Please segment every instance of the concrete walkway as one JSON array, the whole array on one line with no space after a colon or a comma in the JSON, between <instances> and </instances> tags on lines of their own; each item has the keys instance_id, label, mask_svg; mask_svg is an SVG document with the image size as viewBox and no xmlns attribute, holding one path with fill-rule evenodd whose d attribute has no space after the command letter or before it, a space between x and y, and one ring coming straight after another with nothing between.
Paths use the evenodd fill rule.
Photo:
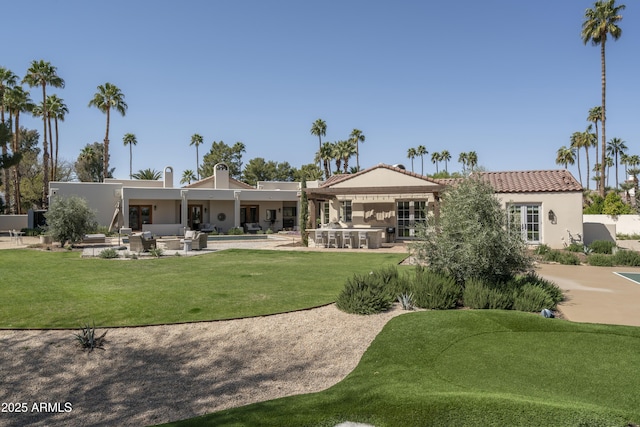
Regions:
<instances>
[{"instance_id":1,"label":"concrete walkway","mask_svg":"<svg viewBox=\"0 0 640 427\"><path fill-rule=\"evenodd\" d=\"M640 273L640 268L616 267L571 266L555 264L541 264L536 268L539 275L558 284L568 299L558 307L565 319L577 322L583 322L640 326L640 285L617 275L613 272L629 272ZM266 239L254 240L209 242L207 250L185 252L180 250L180 254L189 256L206 254L230 248L311 251L384 252L407 253L406 247L403 243L387 244L382 248L374 250L360 249L340 249L306 248L299 245L299 237L292 235L271 235ZM21 245L11 241L8 236L0 235L0 249L26 248L30 245L39 243L39 237L24 237ZM83 251L84 256L94 256L101 249L97 246L87 246ZM173 251L168 251L167 255L173 255ZM117 246L117 239L112 243Z\"/></svg>"}]
</instances>

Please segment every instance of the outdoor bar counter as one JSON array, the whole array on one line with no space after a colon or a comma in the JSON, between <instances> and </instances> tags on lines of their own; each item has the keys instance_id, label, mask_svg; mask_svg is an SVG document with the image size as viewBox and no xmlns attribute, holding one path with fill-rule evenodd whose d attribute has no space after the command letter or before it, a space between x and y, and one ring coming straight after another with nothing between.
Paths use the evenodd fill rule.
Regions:
<instances>
[{"instance_id":1,"label":"outdoor bar counter","mask_svg":"<svg viewBox=\"0 0 640 427\"><path fill-rule=\"evenodd\" d=\"M309 238L310 246L321 247L350 248L361 248L376 249L381 247L382 243L382 235L383 229L375 228L317 228L315 229L306 229Z\"/></svg>"}]
</instances>

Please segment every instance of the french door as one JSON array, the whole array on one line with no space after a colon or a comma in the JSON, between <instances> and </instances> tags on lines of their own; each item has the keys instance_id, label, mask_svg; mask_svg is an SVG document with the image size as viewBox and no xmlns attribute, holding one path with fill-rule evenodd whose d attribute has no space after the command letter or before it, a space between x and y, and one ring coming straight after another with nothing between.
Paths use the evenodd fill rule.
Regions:
<instances>
[{"instance_id":1,"label":"french door","mask_svg":"<svg viewBox=\"0 0 640 427\"><path fill-rule=\"evenodd\" d=\"M540 221L541 220L540 213L541 209L540 205L534 204L515 204L510 205L509 212L510 221L514 221L519 224L523 239L526 243L535 244L540 243L541 224Z\"/></svg>"},{"instance_id":2,"label":"french door","mask_svg":"<svg viewBox=\"0 0 640 427\"><path fill-rule=\"evenodd\" d=\"M142 224L152 224L152 205L129 205L129 227L138 231L142 230Z\"/></svg>"},{"instance_id":3,"label":"french door","mask_svg":"<svg viewBox=\"0 0 640 427\"><path fill-rule=\"evenodd\" d=\"M399 238L414 238L416 235L416 227L421 224L425 224L427 220L427 201L398 201L396 206L397 224L396 236Z\"/></svg>"}]
</instances>

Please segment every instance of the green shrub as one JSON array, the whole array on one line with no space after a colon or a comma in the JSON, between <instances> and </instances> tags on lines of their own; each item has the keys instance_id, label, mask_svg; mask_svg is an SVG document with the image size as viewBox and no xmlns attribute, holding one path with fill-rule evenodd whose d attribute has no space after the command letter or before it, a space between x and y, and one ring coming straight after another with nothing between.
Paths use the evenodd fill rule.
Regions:
<instances>
[{"instance_id":1,"label":"green shrub","mask_svg":"<svg viewBox=\"0 0 640 427\"><path fill-rule=\"evenodd\" d=\"M618 250L613 256L612 254L613 261L615 265L628 266L640 266L640 253L630 250Z\"/></svg>"},{"instance_id":2,"label":"green shrub","mask_svg":"<svg viewBox=\"0 0 640 427\"><path fill-rule=\"evenodd\" d=\"M47 233L52 236L53 240L59 242L62 247L68 242L72 243L81 241L84 235L97 228L97 223L95 219L95 212L88 207L86 200L75 196L67 197L54 197L52 202L45 216L47 223Z\"/></svg>"},{"instance_id":3,"label":"green shrub","mask_svg":"<svg viewBox=\"0 0 640 427\"><path fill-rule=\"evenodd\" d=\"M103 250L99 253L99 257L102 258L107 259L118 258L119 256L118 252L116 249L112 248L108 248Z\"/></svg>"},{"instance_id":4,"label":"green shrub","mask_svg":"<svg viewBox=\"0 0 640 427\"><path fill-rule=\"evenodd\" d=\"M462 289L451 276L433 272L428 270L423 270L421 273L417 274L412 286L412 292L414 296L414 302L417 307L428 309L450 309L456 307L462 295Z\"/></svg>"},{"instance_id":5,"label":"green shrub","mask_svg":"<svg viewBox=\"0 0 640 427\"><path fill-rule=\"evenodd\" d=\"M382 312L388 310L393 304L395 297L387 286L372 274L356 275L348 279L343 289L338 296L336 303L337 308L347 313L360 314L373 314Z\"/></svg>"},{"instance_id":6,"label":"green shrub","mask_svg":"<svg viewBox=\"0 0 640 427\"><path fill-rule=\"evenodd\" d=\"M558 285L553 282L543 278L534 273L528 273L528 274L520 276L514 279L515 287L520 289L526 285L530 285L538 287L544 290L555 304L551 307L545 307L548 308L555 309L557 303L561 302L564 298L564 294Z\"/></svg>"},{"instance_id":7,"label":"green shrub","mask_svg":"<svg viewBox=\"0 0 640 427\"><path fill-rule=\"evenodd\" d=\"M227 233L229 235L242 235L244 234L244 230L242 228L238 227L232 227L234 228L230 228Z\"/></svg>"},{"instance_id":8,"label":"green shrub","mask_svg":"<svg viewBox=\"0 0 640 427\"><path fill-rule=\"evenodd\" d=\"M149 249L149 253L150 255L155 257L158 258L164 255L164 252L162 248L156 247L154 247Z\"/></svg>"},{"instance_id":9,"label":"green shrub","mask_svg":"<svg viewBox=\"0 0 640 427\"><path fill-rule=\"evenodd\" d=\"M584 245L574 242L573 242L564 249L570 252L583 252L584 250Z\"/></svg>"},{"instance_id":10,"label":"green shrub","mask_svg":"<svg viewBox=\"0 0 640 427\"><path fill-rule=\"evenodd\" d=\"M546 308L549 309L556 306L555 305L552 299L546 291L540 287L531 284L527 284L515 292L513 307L516 310L527 312L536 312Z\"/></svg>"},{"instance_id":11,"label":"green shrub","mask_svg":"<svg viewBox=\"0 0 640 427\"><path fill-rule=\"evenodd\" d=\"M640 234L630 234L618 233L616 237L617 237L618 240L640 240Z\"/></svg>"},{"instance_id":12,"label":"green shrub","mask_svg":"<svg viewBox=\"0 0 640 427\"><path fill-rule=\"evenodd\" d=\"M510 309L513 303L512 298L513 293L506 284L496 285L490 285L478 279L472 279L466 282L463 297L464 305L471 308L480 309Z\"/></svg>"},{"instance_id":13,"label":"green shrub","mask_svg":"<svg viewBox=\"0 0 640 427\"><path fill-rule=\"evenodd\" d=\"M609 255L599 253L595 253L587 256L587 264L594 266L607 266L609 267L614 266L614 258Z\"/></svg>"},{"instance_id":14,"label":"green shrub","mask_svg":"<svg viewBox=\"0 0 640 427\"><path fill-rule=\"evenodd\" d=\"M574 253L556 250L551 250L543 256L543 260L549 262L557 262L564 265L579 265L580 261L578 257Z\"/></svg>"},{"instance_id":15,"label":"green shrub","mask_svg":"<svg viewBox=\"0 0 640 427\"><path fill-rule=\"evenodd\" d=\"M537 255L544 255L548 253L551 249L548 245L544 244L539 244L541 245L537 246L534 252Z\"/></svg>"},{"instance_id":16,"label":"green shrub","mask_svg":"<svg viewBox=\"0 0 640 427\"><path fill-rule=\"evenodd\" d=\"M593 253L600 254L612 254L614 246L615 248L617 243L610 241L601 240L597 240L592 242L589 246Z\"/></svg>"}]
</instances>

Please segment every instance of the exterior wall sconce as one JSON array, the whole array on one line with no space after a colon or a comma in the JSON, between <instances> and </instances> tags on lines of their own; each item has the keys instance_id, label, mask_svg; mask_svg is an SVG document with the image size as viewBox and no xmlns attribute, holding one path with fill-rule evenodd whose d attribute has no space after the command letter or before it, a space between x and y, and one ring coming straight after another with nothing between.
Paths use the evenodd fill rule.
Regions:
<instances>
[{"instance_id":1,"label":"exterior wall sconce","mask_svg":"<svg viewBox=\"0 0 640 427\"><path fill-rule=\"evenodd\" d=\"M153 207L155 212L157 209L157 205L154 205Z\"/></svg>"},{"instance_id":2,"label":"exterior wall sconce","mask_svg":"<svg viewBox=\"0 0 640 427\"><path fill-rule=\"evenodd\" d=\"M207 213L207 209L206 206L204 209L204 213Z\"/></svg>"},{"instance_id":3,"label":"exterior wall sconce","mask_svg":"<svg viewBox=\"0 0 640 427\"><path fill-rule=\"evenodd\" d=\"M549 210L548 214L548 218L549 220L552 224L556 224L557 223L557 219L556 215L553 210Z\"/></svg>"}]
</instances>

